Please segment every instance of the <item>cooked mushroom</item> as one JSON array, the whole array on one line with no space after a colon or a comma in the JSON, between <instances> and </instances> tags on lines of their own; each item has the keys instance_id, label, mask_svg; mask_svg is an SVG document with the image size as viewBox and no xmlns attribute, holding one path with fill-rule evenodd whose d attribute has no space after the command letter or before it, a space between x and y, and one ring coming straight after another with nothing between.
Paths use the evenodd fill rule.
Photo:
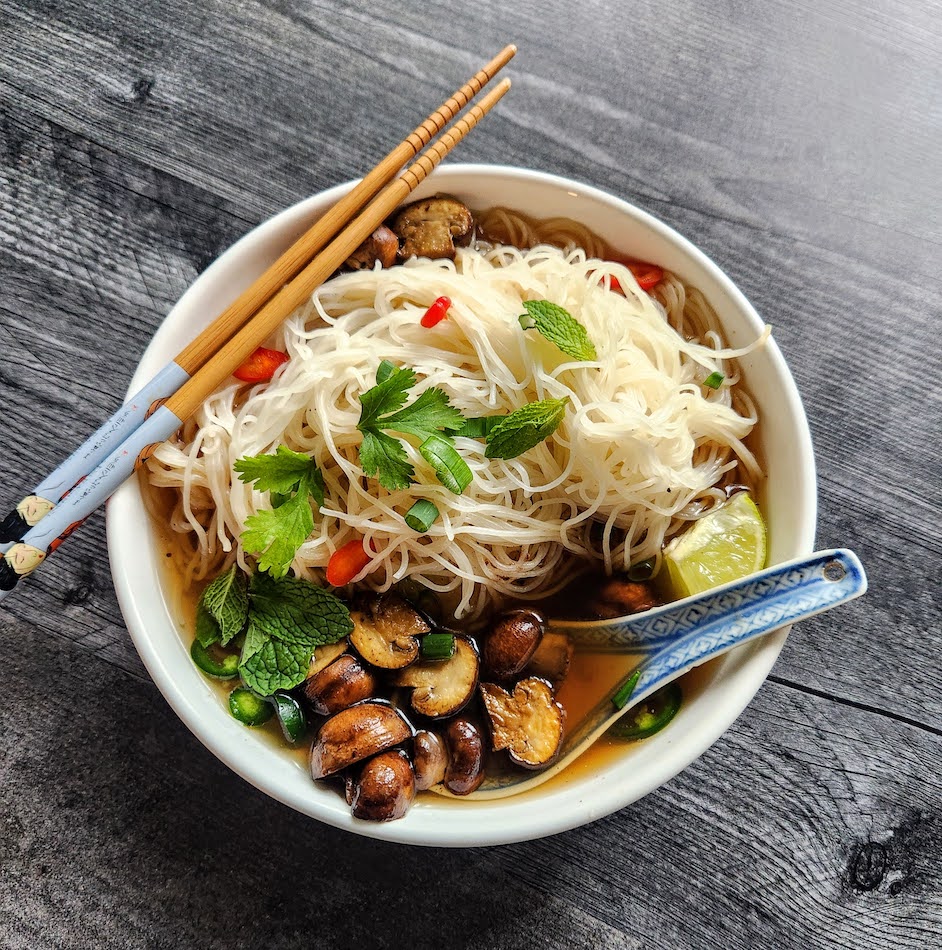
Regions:
<instances>
[{"instance_id":1,"label":"cooked mushroom","mask_svg":"<svg viewBox=\"0 0 942 950\"><path fill-rule=\"evenodd\" d=\"M453 720L448 726L445 736L449 754L449 763L446 769L444 780L445 788L456 795L465 795L477 790L484 778L484 745L480 730L472 721L464 717Z\"/></svg>"},{"instance_id":2,"label":"cooked mushroom","mask_svg":"<svg viewBox=\"0 0 942 950\"><path fill-rule=\"evenodd\" d=\"M372 269L377 261L381 261L381 267L386 268L393 266L396 261L399 243L397 235L385 225L381 225L361 244L345 262L345 267L352 270Z\"/></svg>"},{"instance_id":3,"label":"cooked mushroom","mask_svg":"<svg viewBox=\"0 0 942 950\"><path fill-rule=\"evenodd\" d=\"M568 674L574 650L571 640L566 633L546 632L524 671L527 676L536 676L547 680L556 691Z\"/></svg>"},{"instance_id":4,"label":"cooked mushroom","mask_svg":"<svg viewBox=\"0 0 942 950\"><path fill-rule=\"evenodd\" d=\"M399 256L402 261L414 256L435 259L445 258L454 259L456 253L455 245L468 243L473 229L473 217L468 207L452 196L440 194L433 197L412 202L397 213L390 226L400 240Z\"/></svg>"},{"instance_id":5,"label":"cooked mushroom","mask_svg":"<svg viewBox=\"0 0 942 950\"><path fill-rule=\"evenodd\" d=\"M440 718L453 715L461 710L471 699L478 681L479 661L477 652L471 642L461 637L455 637L455 652L449 659L421 662L404 669L395 676L396 685L412 688L411 705L416 712L432 718Z\"/></svg>"},{"instance_id":6,"label":"cooked mushroom","mask_svg":"<svg viewBox=\"0 0 942 950\"><path fill-rule=\"evenodd\" d=\"M430 631L429 623L406 601L394 593L362 598L357 609L350 612L354 627L350 639L356 649L367 662L378 667L388 669L399 669L408 665L417 658L419 650L418 636Z\"/></svg>"},{"instance_id":7,"label":"cooked mushroom","mask_svg":"<svg viewBox=\"0 0 942 950\"><path fill-rule=\"evenodd\" d=\"M426 730L418 730L415 736L414 741L413 764L415 773L416 789L421 790L426 790L443 781L448 763L448 753L445 745L439 734Z\"/></svg>"},{"instance_id":8,"label":"cooked mushroom","mask_svg":"<svg viewBox=\"0 0 942 950\"><path fill-rule=\"evenodd\" d=\"M307 678L311 678L349 649L349 641L346 638L336 643L316 647L314 651Z\"/></svg>"},{"instance_id":9,"label":"cooked mushroom","mask_svg":"<svg viewBox=\"0 0 942 950\"><path fill-rule=\"evenodd\" d=\"M304 685L304 692L314 712L323 715L330 715L374 695L376 688L376 678L355 655L348 653L342 655L315 675L308 678Z\"/></svg>"},{"instance_id":10,"label":"cooked mushroom","mask_svg":"<svg viewBox=\"0 0 942 950\"><path fill-rule=\"evenodd\" d=\"M350 765L383 751L404 741L412 735L412 729L402 716L389 704L375 701L356 704L335 714L323 723L312 745L311 752L311 772L314 779L324 778Z\"/></svg>"},{"instance_id":11,"label":"cooked mushroom","mask_svg":"<svg viewBox=\"0 0 942 950\"><path fill-rule=\"evenodd\" d=\"M483 658L485 670L498 680L509 680L522 671L533 655L542 640L544 632L544 619L534 610L519 608L507 611L501 614L485 639L483 649Z\"/></svg>"},{"instance_id":12,"label":"cooked mushroom","mask_svg":"<svg viewBox=\"0 0 942 950\"><path fill-rule=\"evenodd\" d=\"M354 817L372 821L388 821L397 819L405 815L415 798L416 782L413 767L407 755L401 750L391 750L381 753L365 762L354 785L350 803Z\"/></svg>"},{"instance_id":13,"label":"cooked mushroom","mask_svg":"<svg viewBox=\"0 0 942 950\"><path fill-rule=\"evenodd\" d=\"M642 612L657 606L659 602L651 586L645 583L632 581L622 577L613 577L606 582L590 602L590 610L601 619L611 619L621 616Z\"/></svg>"},{"instance_id":14,"label":"cooked mushroom","mask_svg":"<svg viewBox=\"0 0 942 950\"><path fill-rule=\"evenodd\" d=\"M562 743L564 712L559 703L555 702L550 685L538 677L530 677L517 683L512 694L497 685L486 683L481 685L480 690L490 722L493 750L508 749L511 759L519 765L533 769L545 767L553 761Z\"/></svg>"}]
</instances>

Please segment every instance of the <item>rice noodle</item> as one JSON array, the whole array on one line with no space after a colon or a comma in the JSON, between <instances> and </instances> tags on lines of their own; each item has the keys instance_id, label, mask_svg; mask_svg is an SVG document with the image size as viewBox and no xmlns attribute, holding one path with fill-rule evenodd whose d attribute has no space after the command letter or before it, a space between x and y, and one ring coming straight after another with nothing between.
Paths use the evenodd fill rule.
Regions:
<instances>
[{"instance_id":1,"label":"rice noodle","mask_svg":"<svg viewBox=\"0 0 942 950\"><path fill-rule=\"evenodd\" d=\"M270 342L292 357L271 383L250 389L234 383L213 394L176 438L160 446L148 464L150 484L175 491L169 526L186 538L187 578L206 578L233 556L246 568L250 562L236 544L250 515L270 505L269 498L235 478L232 466L241 457L271 452L280 444L310 454L325 475L325 502L292 566L296 574L319 581L332 552L355 537L375 551L362 583L382 591L407 577L454 597L457 616L478 617L494 599L542 597L566 584L588 561L601 561L606 571L622 570L641 558L658 557L665 541L725 497L721 486L735 469L739 480L758 478L759 466L743 442L756 422L754 407L735 387L705 388L701 381L714 370L737 379L727 362L761 344L767 333L745 350L723 348L704 298L670 276L659 287L657 300L640 290L626 266L587 257L583 250L540 245L528 250L505 246L460 249L456 261L413 260L392 269L345 273L324 284ZM376 369L384 358L415 371L419 380L410 397L438 385L467 418L510 412L533 400L566 396L570 401L563 423L551 438L512 461L488 460L483 441L458 438L455 445L475 474L471 485L458 497L440 485L414 445L405 446L418 480L408 491L389 493L359 470L359 394L374 385ZM548 299L564 307L585 326L598 352L598 361L576 363L517 321L525 299ZM406 526L402 516L420 496L432 500L442 515L423 536ZM431 330L420 327L420 316L440 294L453 300L447 319ZM608 291L606 276L616 277L626 296Z\"/></svg>"}]
</instances>

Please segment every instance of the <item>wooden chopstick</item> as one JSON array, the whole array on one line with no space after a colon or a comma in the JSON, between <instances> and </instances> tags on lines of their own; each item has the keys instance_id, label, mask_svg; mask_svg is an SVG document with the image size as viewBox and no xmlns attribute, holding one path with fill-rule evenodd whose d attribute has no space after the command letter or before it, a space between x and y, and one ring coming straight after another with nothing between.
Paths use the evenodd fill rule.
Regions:
<instances>
[{"instance_id":1,"label":"wooden chopstick","mask_svg":"<svg viewBox=\"0 0 942 950\"><path fill-rule=\"evenodd\" d=\"M351 218L365 206L408 160L413 158L516 54L516 46L508 45L476 73L395 148L346 195L331 208L242 294L150 381L136 393L73 453L52 472L0 522L0 552L7 542L16 541L50 511L75 484L101 463L118 443L143 422L148 406L169 396L209 359L220 343L233 335L316 255Z\"/></svg>"},{"instance_id":2,"label":"wooden chopstick","mask_svg":"<svg viewBox=\"0 0 942 950\"><path fill-rule=\"evenodd\" d=\"M389 185L314 258L291 282L269 300L248 323L226 341L216 340L218 348L185 383L126 437L116 449L66 495L61 502L0 558L0 602L6 597L22 577L29 574L133 473L137 465L151 455L158 444L168 439L214 389L228 377L320 283L329 277L352 252L427 176L463 137L485 116L510 88L510 81L505 79L477 104L473 106Z\"/></svg>"},{"instance_id":3,"label":"wooden chopstick","mask_svg":"<svg viewBox=\"0 0 942 950\"><path fill-rule=\"evenodd\" d=\"M237 333L216 348L214 353L180 389L166 400L165 406L182 421L188 418L216 388L225 381L266 338L279 327L286 317L309 298L314 289L331 275L372 232L427 176L465 135L485 116L510 88L510 79L504 79L479 103L475 105L380 193L360 215L339 232L332 242L280 291Z\"/></svg>"}]
</instances>

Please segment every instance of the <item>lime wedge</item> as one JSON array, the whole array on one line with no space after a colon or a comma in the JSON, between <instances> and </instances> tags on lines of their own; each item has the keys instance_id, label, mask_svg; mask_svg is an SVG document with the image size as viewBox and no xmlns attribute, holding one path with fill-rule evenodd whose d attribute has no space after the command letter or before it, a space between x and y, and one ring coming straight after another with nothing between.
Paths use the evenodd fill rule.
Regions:
<instances>
[{"instance_id":1,"label":"lime wedge","mask_svg":"<svg viewBox=\"0 0 942 950\"><path fill-rule=\"evenodd\" d=\"M722 507L696 521L690 529L670 542L664 551L664 559L675 595L680 598L705 591L761 570L765 565L767 554L766 528L760 512L748 493L740 492Z\"/></svg>"}]
</instances>

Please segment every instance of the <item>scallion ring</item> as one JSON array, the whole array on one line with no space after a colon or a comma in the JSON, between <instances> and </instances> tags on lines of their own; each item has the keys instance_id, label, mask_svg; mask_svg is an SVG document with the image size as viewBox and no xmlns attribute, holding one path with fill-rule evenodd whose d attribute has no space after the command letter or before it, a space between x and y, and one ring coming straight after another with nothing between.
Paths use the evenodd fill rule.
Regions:
<instances>
[{"instance_id":1,"label":"scallion ring","mask_svg":"<svg viewBox=\"0 0 942 950\"><path fill-rule=\"evenodd\" d=\"M453 656L455 651L455 637L449 633L429 633L420 638L420 652L423 660L445 660Z\"/></svg>"},{"instance_id":2,"label":"scallion ring","mask_svg":"<svg viewBox=\"0 0 942 950\"><path fill-rule=\"evenodd\" d=\"M426 533L439 516L439 510L433 503L426 499L418 499L411 507L404 517L405 523L417 533Z\"/></svg>"},{"instance_id":3,"label":"scallion ring","mask_svg":"<svg viewBox=\"0 0 942 950\"><path fill-rule=\"evenodd\" d=\"M419 445L419 452L433 468L439 481L449 490L456 494L460 494L471 482L473 477L470 467L447 440L438 436L431 436Z\"/></svg>"},{"instance_id":4,"label":"scallion ring","mask_svg":"<svg viewBox=\"0 0 942 950\"><path fill-rule=\"evenodd\" d=\"M717 372L713 372L704 380L703 385L712 389L719 389L725 378L724 374Z\"/></svg>"}]
</instances>

